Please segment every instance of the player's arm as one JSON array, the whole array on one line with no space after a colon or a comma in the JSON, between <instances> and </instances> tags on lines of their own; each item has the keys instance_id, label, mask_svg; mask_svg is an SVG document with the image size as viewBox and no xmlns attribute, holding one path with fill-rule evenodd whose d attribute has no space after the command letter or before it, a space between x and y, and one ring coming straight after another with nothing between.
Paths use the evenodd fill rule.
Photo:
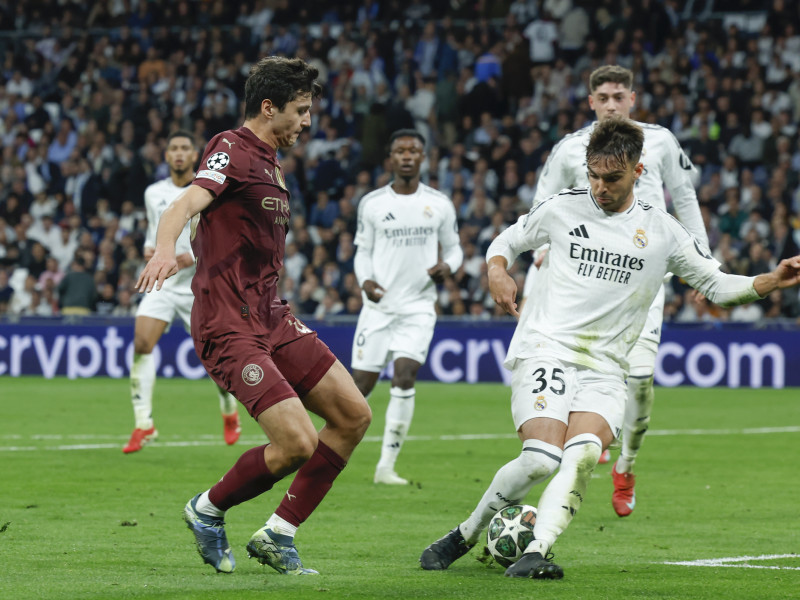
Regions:
<instances>
[{"instance_id":1,"label":"player's arm","mask_svg":"<svg viewBox=\"0 0 800 600\"><path fill-rule=\"evenodd\" d=\"M683 230L677 232L683 242L677 252L670 256L669 265L670 270L682 277L694 288L699 291L715 304L726 307L749 303L763 298L776 289L781 289L798 285L800 281L800 256L784 260L771 272L752 277L724 273L719 270L720 263L712 257L708 248Z\"/></svg>"},{"instance_id":2,"label":"player's arm","mask_svg":"<svg viewBox=\"0 0 800 600\"><path fill-rule=\"evenodd\" d=\"M374 228L368 217L366 209L369 200L363 200L359 205L357 231L354 241L356 248L354 259L354 273L361 288L372 302L379 302L386 290L375 281L372 256L374 241Z\"/></svg>"},{"instance_id":3,"label":"player's arm","mask_svg":"<svg viewBox=\"0 0 800 600\"><path fill-rule=\"evenodd\" d=\"M146 261L149 261L155 250L155 245L156 233L158 225L158 216L153 204L155 203L149 193L149 187L145 191L144 197L147 222L147 226L143 248L143 256Z\"/></svg>"},{"instance_id":4,"label":"player's arm","mask_svg":"<svg viewBox=\"0 0 800 600\"><path fill-rule=\"evenodd\" d=\"M427 271L429 276L437 283L443 282L445 278L456 272L463 262L463 252L458 234L457 220L454 208L449 204L447 218L443 222L439 229L438 239L442 247L442 256L441 260Z\"/></svg>"},{"instance_id":5,"label":"player's arm","mask_svg":"<svg viewBox=\"0 0 800 600\"><path fill-rule=\"evenodd\" d=\"M192 217L207 207L213 200L213 194L206 189L196 185L190 185L187 190L172 202L163 213L159 222L156 238L156 247L153 256L148 262L141 274L136 286L140 292L150 292L153 288L160 289L165 279L175 274L179 267L175 253L175 244L181 232Z\"/></svg>"},{"instance_id":6,"label":"player's arm","mask_svg":"<svg viewBox=\"0 0 800 600\"><path fill-rule=\"evenodd\" d=\"M516 282L506 271L520 253L539 246L549 241L548 237L542 226L547 211L553 200L549 199L534 208L497 236L490 245L487 252L488 275L490 292L495 302L511 315L519 317L516 300L517 292Z\"/></svg>"},{"instance_id":7,"label":"player's arm","mask_svg":"<svg viewBox=\"0 0 800 600\"><path fill-rule=\"evenodd\" d=\"M696 192L690 177L695 168L690 159L686 156L677 139L671 132L665 131L669 139L665 143L666 151L663 159L662 170L664 177L664 182L671 196L676 213L681 222L705 247L709 245L707 234L700 210Z\"/></svg>"}]
</instances>

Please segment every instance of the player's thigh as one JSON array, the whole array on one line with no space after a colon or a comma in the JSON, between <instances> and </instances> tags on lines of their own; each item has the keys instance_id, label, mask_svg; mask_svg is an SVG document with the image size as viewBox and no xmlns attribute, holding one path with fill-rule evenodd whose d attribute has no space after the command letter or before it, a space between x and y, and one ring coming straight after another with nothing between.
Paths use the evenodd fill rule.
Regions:
<instances>
[{"instance_id":1,"label":"player's thigh","mask_svg":"<svg viewBox=\"0 0 800 600\"><path fill-rule=\"evenodd\" d=\"M238 334L230 334L207 340L195 341L195 349L206 370L214 381L222 388L236 397L254 419L258 419L259 415L268 408L284 400L298 396L296 391L275 363L270 349L261 337Z\"/></svg>"},{"instance_id":2,"label":"player's thigh","mask_svg":"<svg viewBox=\"0 0 800 600\"><path fill-rule=\"evenodd\" d=\"M532 358L518 359L513 369L511 385L512 390L511 405L512 416L516 430L523 436L527 435L563 447L564 436L569 420L569 415L572 410L572 401L577 391L576 369L573 365L545 355L539 355Z\"/></svg>"},{"instance_id":3,"label":"player's thigh","mask_svg":"<svg viewBox=\"0 0 800 600\"><path fill-rule=\"evenodd\" d=\"M371 412L365 399L354 383L352 378L340 361L336 360L316 385L303 398L303 402L308 410L322 417L332 427L350 428L370 418Z\"/></svg>"},{"instance_id":4,"label":"player's thigh","mask_svg":"<svg viewBox=\"0 0 800 600\"><path fill-rule=\"evenodd\" d=\"M137 308L134 330L134 343L137 353L149 353L164 333L169 330L169 326L178 313L172 297L165 289L145 294Z\"/></svg>"},{"instance_id":5,"label":"player's thigh","mask_svg":"<svg viewBox=\"0 0 800 600\"><path fill-rule=\"evenodd\" d=\"M388 364L390 358L389 351L389 345L391 338L391 332L392 316L386 313L365 305L362 309L358 319L353 341L351 360L351 368L363 371L380 373L383 368Z\"/></svg>"},{"instance_id":6,"label":"player's thigh","mask_svg":"<svg viewBox=\"0 0 800 600\"><path fill-rule=\"evenodd\" d=\"M390 326L390 333L389 352L393 360L400 358L408 358L422 365L426 361L436 322L436 314L432 313L422 313L398 315L394 317Z\"/></svg>"},{"instance_id":7,"label":"player's thigh","mask_svg":"<svg viewBox=\"0 0 800 600\"><path fill-rule=\"evenodd\" d=\"M606 437L609 437L607 444L620 435L623 422L627 397L627 388L622 376L599 373L584 367L579 367L577 374L578 388L572 403L572 414L570 418L568 437L582 433L595 433L606 445ZM575 413L593 413L590 425L588 417L580 416ZM592 427L583 431L577 431L578 426Z\"/></svg>"}]
</instances>

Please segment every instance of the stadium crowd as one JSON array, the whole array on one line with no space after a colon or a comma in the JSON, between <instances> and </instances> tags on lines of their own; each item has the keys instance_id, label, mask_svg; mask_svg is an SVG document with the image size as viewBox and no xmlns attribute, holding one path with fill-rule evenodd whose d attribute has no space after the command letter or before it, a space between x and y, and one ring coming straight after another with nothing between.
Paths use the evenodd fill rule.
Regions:
<instances>
[{"instance_id":1,"label":"stadium crowd","mask_svg":"<svg viewBox=\"0 0 800 600\"><path fill-rule=\"evenodd\" d=\"M85 3L72 0L0 3L0 49L3 59L0 92L0 314L49 316L59 314L134 315L138 298L133 285L143 266L142 249L145 228L144 187L168 174L163 154L169 131L190 130L201 149L215 133L241 124L243 87L251 62L267 54L302 57L319 69L326 94L314 104L312 127L280 158L291 195L292 216L281 287L297 314L318 317L359 313L362 297L352 269L358 203L364 194L390 181L385 146L393 130L414 126L428 141L423 181L451 196L457 212L465 262L439 290L439 313L485 319L500 314L489 295L484 253L496 235L530 208L538 174L554 143L594 120L587 101L589 72L604 64L619 64L634 71L637 99L632 118L670 128L696 166L695 185L714 254L728 272L751 275L772 269L777 259L799 253L800 234L800 3L729 0L715 10L714 0L497 0L316 2L309 0L255 0L250 2L139 0ZM757 304L726 311L705 302L689 302L688 288L676 278L669 287L666 318L673 321L800 318L798 291L776 292ZM521 291L528 265L518 264L514 273Z\"/></svg>"}]
</instances>

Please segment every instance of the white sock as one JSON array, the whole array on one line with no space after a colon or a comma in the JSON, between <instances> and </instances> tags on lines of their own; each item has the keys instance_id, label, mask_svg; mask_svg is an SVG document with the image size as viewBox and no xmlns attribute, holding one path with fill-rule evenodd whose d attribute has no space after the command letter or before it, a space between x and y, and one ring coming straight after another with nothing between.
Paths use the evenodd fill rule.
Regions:
<instances>
[{"instance_id":1,"label":"white sock","mask_svg":"<svg viewBox=\"0 0 800 600\"><path fill-rule=\"evenodd\" d=\"M488 525L493 516L505 506L521 503L532 487L549 477L558 467L561 460L562 450L556 446L534 439L524 441L521 455L500 468L470 517L459 526L461 532L467 542L471 544L476 543L481 533Z\"/></svg>"},{"instance_id":2,"label":"white sock","mask_svg":"<svg viewBox=\"0 0 800 600\"><path fill-rule=\"evenodd\" d=\"M565 443L560 469L543 491L537 509L537 518L534 527L534 539L527 547L525 552L540 552L544 557L556 540L569 524L581 505L593 470L602 452L602 443L595 434L585 433L573 437Z\"/></svg>"},{"instance_id":3,"label":"white sock","mask_svg":"<svg viewBox=\"0 0 800 600\"><path fill-rule=\"evenodd\" d=\"M237 413L237 402L235 397L219 386L215 384L219 398L220 410L223 415L231 415Z\"/></svg>"},{"instance_id":4,"label":"white sock","mask_svg":"<svg viewBox=\"0 0 800 600\"><path fill-rule=\"evenodd\" d=\"M280 517L273 513L267 521L265 526L275 533L288 536L293 538L297 531L298 527L293 525Z\"/></svg>"},{"instance_id":5,"label":"white sock","mask_svg":"<svg viewBox=\"0 0 800 600\"><path fill-rule=\"evenodd\" d=\"M196 503L195 507L197 512L216 517L220 517L224 516L225 512L216 507L209 499L209 489L201 494Z\"/></svg>"},{"instance_id":6,"label":"white sock","mask_svg":"<svg viewBox=\"0 0 800 600\"><path fill-rule=\"evenodd\" d=\"M149 429L153 427L152 412L152 395L156 374L155 361L152 354L134 354L130 375L131 400L133 405L135 420L135 427L141 429Z\"/></svg>"},{"instance_id":7,"label":"white sock","mask_svg":"<svg viewBox=\"0 0 800 600\"><path fill-rule=\"evenodd\" d=\"M413 417L415 401L415 388L404 390L394 386L390 390L390 399L386 414L386 421L380 459L376 468L393 470L398 456L408 432Z\"/></svg>"},{"instance_id":8,"label":"white sock","mask_svg":"<svg viewBox=\"0 0 800 600\"><path fill-rule=\"evenodd\" d=\"M616 464L616 472L621 473L627 473L632 471L635 460L649 426L650 418L654 401L653 375L643 377L629 376L627 385L628 395L626 406L623 430L621 454Z\"/></svg>"}]
</instances>

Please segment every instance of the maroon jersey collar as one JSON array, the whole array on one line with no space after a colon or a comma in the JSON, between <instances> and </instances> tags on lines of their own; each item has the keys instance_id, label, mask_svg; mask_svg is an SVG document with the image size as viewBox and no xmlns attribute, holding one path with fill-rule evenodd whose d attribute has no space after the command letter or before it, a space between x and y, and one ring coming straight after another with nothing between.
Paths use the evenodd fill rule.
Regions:
<instances>
[{"instance_id":1,"label":"maroon jersey collar","mask_svg":"<svg viewBox=\"0 0 800 600\"><path fill-rule=\"evenodd\" d=\"M253 143L262 148L263 148L269 158L276 162L277 162L277 153L276 149L260 139L248 128L243 126L236 130L237 134L245 138L249 138Z\"/></svg>"}]
</instances>

